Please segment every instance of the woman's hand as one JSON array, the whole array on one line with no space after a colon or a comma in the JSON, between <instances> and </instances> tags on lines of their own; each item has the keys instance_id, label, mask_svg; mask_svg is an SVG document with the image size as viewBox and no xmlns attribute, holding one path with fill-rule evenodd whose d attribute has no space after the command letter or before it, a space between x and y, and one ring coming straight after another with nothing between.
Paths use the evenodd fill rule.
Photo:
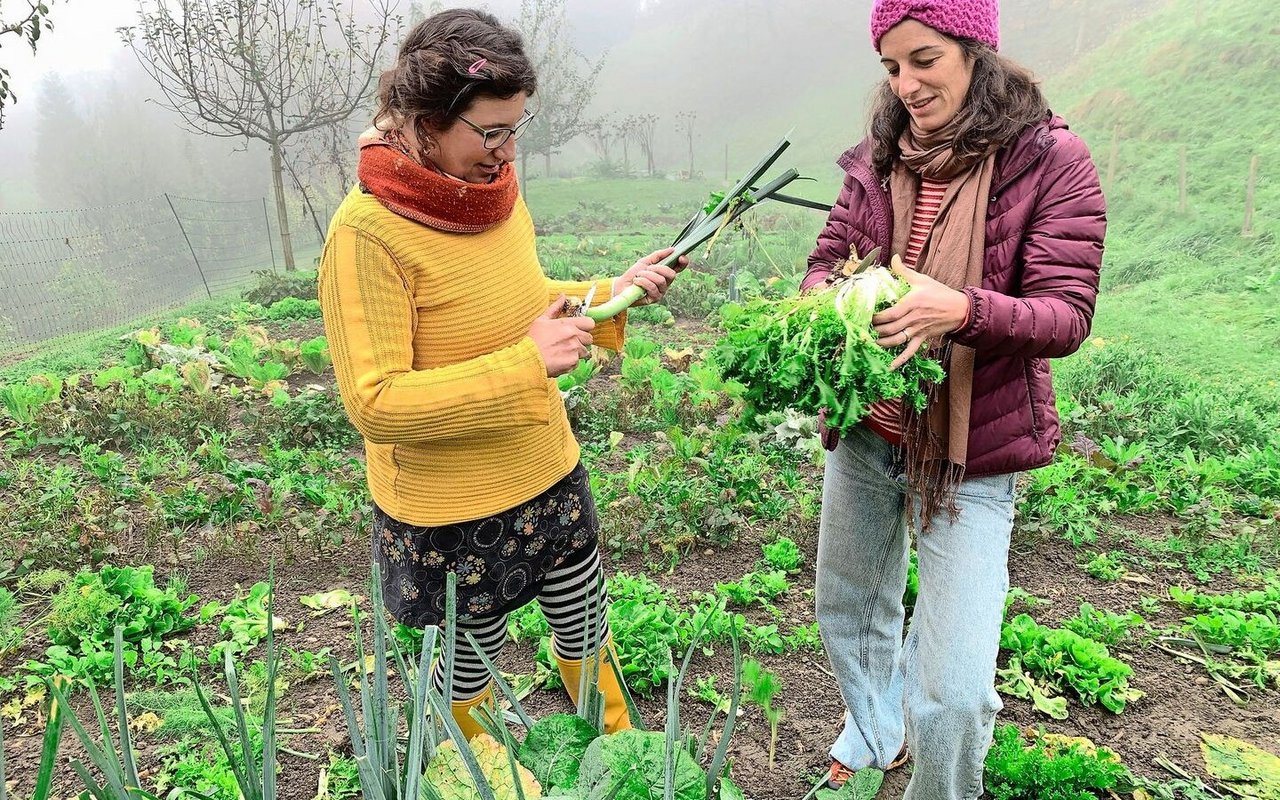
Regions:
<instances>
[{"instance_id":1,"label":"woman's hand","mask_svg":"<svg viewBox=\"0 0 1280 800\"><path fill-rule=\"evenodd\" d=\"M894 273L911 285L911 291L896 304L873 316L872 323L879 337L877 341L882 347L891 348L906 345L905 349L892 362L891 369L896 369L907 362L930 339L954 332L965 322L969 313L969 298L965 293L949 287L924 274L908 268L895 256L891 262Z\"/></svg>"},{"instance_id":2,"label":"woman's hand","mask_svg":"<svg viewBox=\"0 0 1280 800\"><path fill-rule=\"evenodd\" d=\"M678 269L658 264L674 252L672 247L654 252L638 261L624 273L613 281L612 289L614 297L633 284L644 290L645 296L632 305L639 306L660 302L679 271L687 267L689 260L687 256L682 256L678 262Z\"/></svg>"},{"instance_id":3,"label":"woman's hand","mask_svg":"<svg viewBox=\"0 0 1280 800\"><path fill-rule=\"evenodd\" d=\"M529 336L533 339L546 366L548 377L557 377L573 370L581 359L589 355L593 338L590 332L595 326L595 321L587 317L562 317L567 298L562 294L543 314L534 320L529 330Z\"/></svg>"}]
</instances>

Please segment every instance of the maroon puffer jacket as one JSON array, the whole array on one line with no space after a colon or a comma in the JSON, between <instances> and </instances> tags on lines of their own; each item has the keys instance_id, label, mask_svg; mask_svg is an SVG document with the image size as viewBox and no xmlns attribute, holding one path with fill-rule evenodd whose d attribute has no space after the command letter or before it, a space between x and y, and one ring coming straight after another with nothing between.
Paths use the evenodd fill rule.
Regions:
<instances>
[{"instance_id":1,"label":"maroon puffer jacket","mask_svg":"<svg viewBox=\"0 0 1280 800\"><path fill-rule=\"evenodd\" d=\"M1086 146L1059 117L1050 115L998 152L988 213L982 286L964 289L971 302L970 323L952 335L953 340L977 350L966 476L974 477L1024 470L1049 464L1061 437L1048 359L1072 354L1088 336L1096 298L1106 224L1104 201L1096 169ZM819 283L854 250L862 256L879 246L885 263L891 250L893 219L887 187L872 173L869 142L865 141L845 153L837 162L847 173L845 184L813 251L802 290Z\"/></svg>"}]
</instances>

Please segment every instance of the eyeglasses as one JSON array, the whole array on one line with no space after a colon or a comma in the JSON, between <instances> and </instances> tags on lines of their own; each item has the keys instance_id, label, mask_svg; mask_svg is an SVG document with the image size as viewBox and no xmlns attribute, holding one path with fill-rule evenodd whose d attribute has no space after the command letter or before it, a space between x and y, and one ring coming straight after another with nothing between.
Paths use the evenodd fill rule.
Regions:
<instances>
[{"instance_id":1,"label":"eyeglasses","mask_svg":"<svg viewBox=\"0 0 1280 800\"><path fill-rule=\"evenodd\" d=\"M520 121L513 127L501 127L489 129L484 129L459 114L457 118L473 130L483 136L483 145L485 149L492 150L498 149L505 145L512 138L519 140L534 117L536 112L526 111Z\"/></svg>"}]
</instances>

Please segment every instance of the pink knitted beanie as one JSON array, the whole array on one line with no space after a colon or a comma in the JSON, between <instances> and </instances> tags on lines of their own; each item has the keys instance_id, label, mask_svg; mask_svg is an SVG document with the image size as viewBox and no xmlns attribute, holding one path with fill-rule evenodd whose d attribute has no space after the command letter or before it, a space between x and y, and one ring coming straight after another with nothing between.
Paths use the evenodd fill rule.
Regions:
<instances>
[{"instance_id":1,"label":"pink knitted beanie","mask_svg":"<svg viewBox=\"0 0 1280 800\"><path fill-rule=\"evenodd\" d=\"M875 49L879 53L881 37L889 30L907 18L915 19L923 24L949 36L975 39L997 49L999 44L999 15L998 0L876 0L871 15L871 34Z\"/></svg>"}]
</instances>

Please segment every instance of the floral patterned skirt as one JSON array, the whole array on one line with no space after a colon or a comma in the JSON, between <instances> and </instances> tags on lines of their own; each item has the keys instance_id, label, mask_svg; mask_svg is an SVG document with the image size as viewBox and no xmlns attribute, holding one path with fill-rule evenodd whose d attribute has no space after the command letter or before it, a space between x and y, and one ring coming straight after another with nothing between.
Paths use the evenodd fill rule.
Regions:
<instances>
[{"instance_id":1,"label":"floral patterned skirt","mask_svg":"<svg viewBox=\"0 0 1280 800\"><path fill-rule=\"evenodd\" d=\"M394 520L375 505L373 528L373 552L382 574L384 606L400 623L417 628L444 624L446 574L455 570L458 577L458 614L462 619L497 616L523 606L539 594L549 571L570 567L590 557L597 546L598 524L586 468L580 462L573 471L540 495L511 509L483 519L426 528Z\"/></svg>"}]
</instances>

